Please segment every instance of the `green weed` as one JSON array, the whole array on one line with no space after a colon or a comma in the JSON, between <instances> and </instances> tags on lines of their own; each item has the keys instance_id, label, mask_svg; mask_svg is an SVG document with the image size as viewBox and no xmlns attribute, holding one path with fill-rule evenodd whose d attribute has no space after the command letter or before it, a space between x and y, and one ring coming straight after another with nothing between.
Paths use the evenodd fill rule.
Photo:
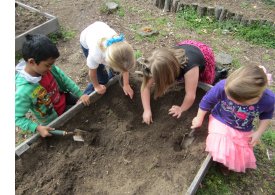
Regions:
<instances>
[{"instance_id":1,"label":"green weed","mask_svg":"<svg viewBox=\"0 0 275 195\"><path fill-rule=\"evenodd\" d=\"M66 29L63 27L61 27L59 32L52 33L47 36L51 39L52 42L56 44L59 40L66 41L67 41L75 37L76 33L74 30Z\"/></svg>"},{"instance_id":2,"label":"green weed","mask_svg":"<svg viewBox=\"0 0 275 195\"><path fill-rule=\"evenodd\" d=\"M16 65L23 57L21 53L15 53L15 59Z\"/></svg>"},{"instance_id":3,"label":"green weed","mask_svg":"<svg viewBox=\"0 0 275 195\"><path fill-rule=\"evenodd\" d=\"M142 57L142 53L141 50L136 50L134 53L135 59L137 59L141 57Z\"/></svg>"},{"instance_id":4,"label":"green weed","mask_svg":"<svg viewBox=\"0 0 275 195\"><path fill-rule=\"evenodd\" d=\"M123 17L125 16L125 11L123 7L119 7L117 11L118 16Z\"/></svg>"},{"instance_id":5,"label":"green weed","mask_svg":"<svg viewBox=\"0 0 275 195\"><path fill-rule=\"evenodd\" d=\"M273 6L275 6L275 0L262 0L265 4Z\"/></svg>"},{"instance_id":6,"label":"green weed","mask_svg":"<svg viewBox=\"0 0 275 195\"><path fill-rule=\"evenodd\" d=\"M187 27L191 29L191 30L195 30L198 34L216 34L218 35L227 34L237 38L240 38L257 45L260 45L271 48L275 48L275 33L271 26L255 24L254 25L244 26L232 20L228 20L223 22L218 22L212 17L207 16L199 17L194 9L189 8L189 9L177 13L175 24L177 28Z\"/></svg>"},{"instance_id":7,"label":"green weed","mask_svg":"<svg viewBox=\"0 0 275 195\"><path fill-rule=\"evenodd\" d=\"M264 143L265 144L268 146L273 147L271 148L275 148L275 131L271 129L269 129L265 131L262 136L261 139Z\"/></svg>"}]
</instances>

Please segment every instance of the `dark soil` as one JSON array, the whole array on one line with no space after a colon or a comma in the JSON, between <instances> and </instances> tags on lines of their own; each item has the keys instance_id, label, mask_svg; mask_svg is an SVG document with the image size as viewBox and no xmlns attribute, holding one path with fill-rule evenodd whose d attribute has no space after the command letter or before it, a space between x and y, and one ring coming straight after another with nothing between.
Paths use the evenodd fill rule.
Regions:
<instances>
[{"instance_id":1,"label":"dark soil","mask_svg":"<svg viewBox=\"0 0 275 195\"><path fill-rule=\"evenodd\" d=\"M198 104L203 92L199 91L197 101L187 113L177 120L168 115L167 111L174 102L179 104L183 97L183 92L171 92L157 100L152 100L154 123L148 126L141 123L142 107L137 83L130 79L130 85L134 85L135 93L133 101L123 95L122 89L117 86L110 88L100 101L85 109L64 127L70 130L77 128L90 131L91 135L87 137L85 143L74 142L71 138L62 138L54 137L40 140L16 162L16 194L92 194L143 194L179 194L186 191L205 156L206 120L203 127L198 130L195 141L188 150L177 151L180 140L185 131L190 131L190 125L192 118L196 115ZM100 13L105 1L89 0L56 0L52 1L36 0L22 0L22 2L48 13L58 17L60 25L66 29L76 31L76 36L67 42L59 41L57 45L61 55L56 62L83 90L88 82L88 68L79 43L79 35L84 28L97 20L106 22L119 33L124 33L128 41L133 47L135 51L140 51L144 56L148 56L153 49L160 47L170 47L184 39L192 39L201 41L212 47L215 52L224 52L229 54L242 65L249 64L264 64L271 73L275 74L274 60L275 50L251 44L243 40L237 39L229 35L222 35L217 38L215 34L198 34L194 31L186 28L178 29L171 29L169 23L162 24L161 28L155 27L164 32L157 37L156 42L146 39L136 40L137 30L143 26L149 26L158 18L165 17L171 21L175 18L175 13L166 13L152 5L152 0L119 0L120 4L125 15L120 17L118 13L110 14ZM198 0L193 2L198 2L213 5L223 5L229 9L242 13L250 18L262 18L274 21L275 8L257 0L231 0ZM243 193L253 194L253 188L249 187ZM261 183L249 178L255 182L255 186Z\"/></svg>"},{"instance_id":2,"label":"dark soil","mask_svg":"<svg viewBox=\"0 0 275 195\"><path fill-rule=\"evenodd\" d=\"M154 115L154 123L149 126L141 123L142 108L139 91L140 83L136 80L133 84L136 95L133 101L126 97L118 83L111 87L101 99L89 107L87 107L61 128L69 130L80 129L90 132L83 135L85 142L74 142L72 137L53 137L40 140L16 162L16 194L92 194L139 194L179 194L185 192L191 183L207 154L204 150L207 131L205 122L203 127L196 131L194 142L186 149L180 150L179 144L184 134L190 131L191 121L196 114L199 101L205 92L198 90L197 99L193 108L179 119L175 119L168 114L168 110L172 104L179 104L182 100L184 91L182 87L176 87L164 97L152 102L152 111Z\"/></svg>"},{"instance_id":3,"label":"dark soil","mask_svg":"<svg viewBox=\"0 0 275 195\"><path fill-rule=\"evenodd\" d=\"M17 36L24 33L25 32L32 29L32 28L36 27L41 24L42 24L48 20L46 17L37 12L34 12L24 8L18 5L15 9L15 35Z\"/></svg>"}]
</instances>

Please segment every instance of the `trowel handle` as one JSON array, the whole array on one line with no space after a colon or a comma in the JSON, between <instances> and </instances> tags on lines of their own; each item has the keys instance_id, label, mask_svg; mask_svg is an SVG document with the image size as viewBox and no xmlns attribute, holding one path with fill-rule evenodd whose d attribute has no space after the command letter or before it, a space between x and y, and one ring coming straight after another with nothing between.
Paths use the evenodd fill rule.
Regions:
<instances>
[{"instance_id":1,"label":"trowel handle","mask_svg":"<svg viewBox=\"0 0 275 195\"><path fill-rule=\"evenodd\" d=\"M48 132L53 135L59 135L63 136L67 134L67 132L63 130L52 130Z\"/></svg>"}]
</instances>

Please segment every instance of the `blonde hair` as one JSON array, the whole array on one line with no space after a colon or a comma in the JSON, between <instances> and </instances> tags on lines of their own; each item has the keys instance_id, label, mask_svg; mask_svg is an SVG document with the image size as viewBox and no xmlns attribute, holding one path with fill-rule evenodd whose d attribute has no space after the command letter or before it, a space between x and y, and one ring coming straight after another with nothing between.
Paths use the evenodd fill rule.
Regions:
<instances>
[{"instance_id":1,"label":"blonde hair","mask_svg":"<svg viewBox=\"0 0 275 195\"><path fill-rule=\"evenodd\" d=\"M226 78L225 91L226 95L232 98L237 101L241 102L249 100L258 97L260 97L267 86L267 79L266 75L263 70L263 69L256 65L248 65L240 68L236 70L228 76L227 80Z\"/></svg>"},{"instance_id":2,"label":"blonde hair","mask_svg":"<svg viewBox=\"0 0 275 195\"><path fill-rule=\"evenodd\" d=\"M177 49L173 49L162 48L155 50L147 60L145 60L146 65L150 72L150 74L144 74L144 77L142 85L142 91L147 84L150 78L153 78L155 83L154 98L156 98L164 94L168 87L175 82L176 79L180 72L180 68L186 65L186 64L188 60L186 56L185 55L185 50L181 48Z\"/></svg>"},{"instance_id":3,"label":"blonde hair","mask_svg":"<svg viewBox=\"0 0 275 195\"><path fill-rule=\"evenodd\" d=\"M126 72L134 68L135 62L134 52L132 46L128 43L126 41L122 41L122 42L113 43L113 44L107 47L106 52L106 61L109 66L116 71L121 72Z\"/></svg>"}]
</instances>

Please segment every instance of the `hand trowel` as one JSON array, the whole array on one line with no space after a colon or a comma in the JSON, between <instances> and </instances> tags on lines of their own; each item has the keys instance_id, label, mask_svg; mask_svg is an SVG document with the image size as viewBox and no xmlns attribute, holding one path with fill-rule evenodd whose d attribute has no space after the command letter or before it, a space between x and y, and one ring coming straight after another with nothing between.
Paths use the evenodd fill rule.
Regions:
<instances>
[{"instance_id":1,"label":"hand trowel","mask_svg":"<svg viewBox=\"0 0 275 195\"><path fill-rule=\"evenodd\" d=\"M53 135L64 136L71 136L71 135L73 136L73 140L75 141L84 142L83 136L82 135L86 133L90 133L88 132L83 130L77 129L76 129L73 131L57 130L52 130L48 132Z\"/></svg>"}]
</instances>

